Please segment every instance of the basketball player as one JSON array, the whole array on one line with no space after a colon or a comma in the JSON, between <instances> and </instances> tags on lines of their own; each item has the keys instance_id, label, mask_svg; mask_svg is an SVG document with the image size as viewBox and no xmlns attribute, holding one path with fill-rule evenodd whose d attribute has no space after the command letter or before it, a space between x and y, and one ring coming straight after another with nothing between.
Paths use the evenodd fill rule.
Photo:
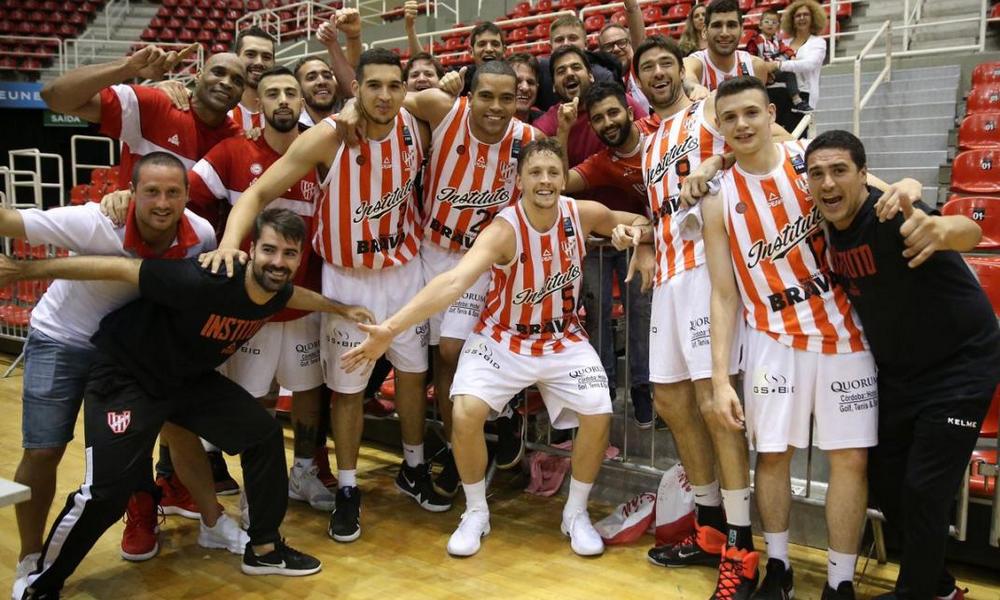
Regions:
<instances>
[{"instance_id":1,"label":"basketball player","mask_svg":"<svg viewBox=\"0 0 1000 600\"><path fill-rule=\"evenodd\" d=\"M573 449L573 472L561 527L576 554L588 556L603 553L603 542L591 524L586 503L607 446L611 409L607 380L597 354L587 341L577 313L586 237L592 233L609 235L616 224L642 224L645 217L612 211L598 203L574 200L561 196L565 179L561 146L554 139L530 142L521 152L517 183L523 197L514 205L503 209L456 266L435 277L403 308L376 326L361 325L368 339L345 355L341 364L349 371L363 369L391 346L394 337L454 302L487 271L491 270L490 289L474 334L465 342L452 390L454 406L454 450L468 506L446 549L454 556L471 556L479 550L482 537L490 532L485 482L486 452L483 426L491 412L500 411L515 392L537 383L554 427L562 429L579 426Z\"/></svg>"},{"instance_id":2,"label":"basketball player","mask_svg":"<svg viewBox=\"0 0 1000 600\"><path fill-rule=\"evenodd\" d=\"M302 91L304 106L299 118L299 122L303 129L313 126L318 122L334 113L338 100L338 80L335 76L328 62L320 57L304 57L295 65L293 72Z\"/></svg>"},{"instance_id":3,"label":"basketball player","mask_svg":"<svg viewBox=\"0 0 1000 600\"><path fill-rule=\"evenodd\" d=\"M754 77L743 76L724 81L717 90L716 109L721 130L735 155L736 165L722 175L720 193L703 201L705 249L711 281L712 380L716 415L735 433L744 429L758 454L754 483L769 557L765 579L755 598L790 598L794 591L787 550L790 503L789 466L794 450L813 442L827 453L831 469L826 504L829 545L828 577L822 596L823 600L854 599L852 581L867 499L866 478L867 449L877 443L877 391L874 362L844 290L832 280L820 215L808 190L803 142L772 143L768 132L775 115L762 82ZM724 552L716 598L749 598L756 588L758 553L731 540ZM731 383L733 338L740 325L740 305L746 324L744 409Z\"/></svg>"},{"instance_id":4,"label":"basketball player","mask_svg":"<svg viewBox=\"0 0 1000 600\"><path fill-rule=\"evenodd\" d=\"M231 213L215 264L232 262L240 255L239 244L262 208L315 168L320 170L324 192L320 205L314 248L324 260L322 280L324 295L368 305L377 318L385 318L419 290L422 280L419 260L418 201L413 185L429 139L429 132L402 105L406 92L398 55L377 47L363 53L352 87L365 122L365 141L352 148L343 143L344 130L330 117L307 131L241 197ZM335 448L339 472L336 504L327 533L337 541L350 542L360 537L360 492L357 485L356 464L363 426L362 397L369 373L360 371L347 375L340 367L343 353L363 340L356 324L343 319L324 318L321 351L326 383L334 392L333 408ZM434 492L429 472L422 457L426 398L423 390L427 365L427 323L416 324L389 349L388 355L397 375L396 401L401 423L405 459L396 484L428 511L449 510L451 502Z\"/></svg>"},{"instance_id":5,"label":"basketball player","mask_svg":"<svg viewBox=\"0 0 1000 600\"><path fill-rule=\"evenodd\" d=\"M263 117L261 113L260 100L257 89L262 73L274 65L275 42L273 37L256 24L238 33L233 47L235 53L244 65L246 72L246 84L238 104L229 112L229 116L245 130L258 129L264 126Z\"/></svg>"},{"instance_id":6,"label":"basketball player","mask_svg":"<svg viewBox=\"0 0 1000 600\"><path fill-rule=\"evenodd\" d=\"M768 75L777 70L777 63L769 63L738 48L742 35L742 16L737 0L712 0L705 9L705 34L708 46L705 50L696 51L684 59L685 76L692 90L689 95L694 99L704 98L708 92L717 89L720 83L726 79L742 75L756 76L763 81L767 81Z\"/></svg>"}]
</instances>

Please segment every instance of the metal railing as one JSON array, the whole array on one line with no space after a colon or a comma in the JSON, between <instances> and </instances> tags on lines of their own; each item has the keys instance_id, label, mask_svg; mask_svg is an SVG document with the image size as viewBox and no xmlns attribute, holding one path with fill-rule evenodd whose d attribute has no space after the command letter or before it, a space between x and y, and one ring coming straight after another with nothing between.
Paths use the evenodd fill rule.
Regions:
<instances>
[{"instance_id":1,"label":"metal railing","mask_svg":"<svg viewBox=\"0 0 1000 600\"><path fill-rule=\"evenodd\" d=\"M78 171L82 169L91 170L99 168L103 168L110 167L115 165L115 145L116 141L108 137L87 135L73 135L71 138L71 174L73 186L78 185ZM108 152L108 163L86 163L78 162L78 142L98 143L106 147Z\"/></svg>"},{"instance_id":2,"label":"metal railing","mask_svg":"<svg viewBox=\"0 0 1000 600\"><path fill-rule=\"evenodd\" d=\"M110 0L104 9L105 27L105 40L110 40L112 31L118 28L123 21L129 16L131 8L130 5L130 0Z\"/></svg>"},{"instance_id":3,"label":"metal railing","mask_svg":"<svg viewBox=\"0 0 1000 600\"><path fill-rule=\"evenodd\" d=\"M344 7L355 7L361 16L362 21L373 24L381 24L383 14L394 8L402 8L404 0L396 0L391 7L386 0L354 0L353 3L345 0ZM460 0L455 0L450 5L447 1L437 0L424 0L418 5L428 5L428 10L422 15L437 19L440 15L440 8L452 13L455 22L460 22ZM479 13L481 12L481 3Z\"/></svg>"},{"instance_id":4,"label":"metal railing","mask_svg":"<svg viewBox=\"0 0 1000 600\"><path fill-rule=\"evenodd\" d=\"M57 37L28 36L18 35L0 35L0 43L17 45L22 44L34 46L42 46L51 50L51 52L19 52L15 55L14 53L3 53L22 58L27 57L35 57L44 60L52 59L54 65L61 66L63 62L63 41Z\"/></svg>"},{"instance_id":5,"label":"metal railing","mask_svg":"<svg viewBox=\"0 0 1000 600\"><path fill-rule=\"evenodd\" d=\"M891 81L892 37L892 24L890 20L886 20L879 29L874 36L854 59L853 104L853 134L860 137L860 116L862 111L882 81ZM861 83L862 63L883 33L886 37L885 65L882 70L872 83L863 97L861 95Z\"/></svg>"},{"instance_id":6,"label":"metal railing","mask_svg":"<svg viewBox=\"0 0 1000 600\"><path fill-rule=\"evenodd\" d=\"M54 190L57 194L59 206L65 206L65 195L63 168L63 157L58 154L41 152L37 148L9 150L9 167L12 172L18 173L23 171L16 171L18 159L29 159L33 165L33 171L37 176L37 187L35 187L35 204L40 207L44 204L44 190ZM54 161L55 181L45 181L43 160L49 160Z\"/></svg>"},{"instance_id":7,"label":"metal railing","mask_svg":"<svg viewBox=\"0 0 1000 600\"><path fill-rule=\"evenodd\" d=\"M242 31L244 24L251 25L257 25L275 37L277 44L302 36L309 40L313 38L320 23L335 14L336 8L308 0L274 8L266 8L245 14L236 20L236 32ZM281 14L290 12L295 14L287 17Z\"/></svg>"}]
</instances>

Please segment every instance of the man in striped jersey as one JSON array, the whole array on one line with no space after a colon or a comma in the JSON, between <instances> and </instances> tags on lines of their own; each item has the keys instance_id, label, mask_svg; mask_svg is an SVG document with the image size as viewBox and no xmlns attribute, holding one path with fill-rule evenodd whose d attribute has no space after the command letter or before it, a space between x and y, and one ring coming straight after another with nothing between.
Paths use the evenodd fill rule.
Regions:
<instances>
[{"instance_id":1,"label":"man in striped jersey","mask_svg":"<svg viewBox=\"0 0 1000 600\"><path fill-rule=\"evenodd\" d=\"M246 72L246 83L239 102L229 113L230 117L245 130L258 129L264 126L264 122L257 88L262 74L274 65L275 42L273 37L258 26L254 25L240 32L237 37L234 46L234 51L244 65Z\"/></svg>"},{"instance_id":2,"label":"man in striped jersey","mask_svg":"<svg viewBox=\"0 0 1000 600\"><path fill-rule=\"evenodd\" d=\"M768 132L775 115L762 82L752 77L740 77L725 81L717 91L716 112L722 133L735 155L736 164L722 175L720 192L703 202L705 247L712 288L711 302L712 378L717 418L735 432L744 429L758 454L755 486L768 554L766 578L754 598L790 598L793 593L792 571L788 563L789 467L795 448L806 448L811 442L826 452L831 468L826 500L829 543L828 578L822 596L823 600L854 599L852 583L860 534L865 517L867 448L876 445L878 400L874 362L844 290L832 279L821 216L808 191L803 142L772 143ZM758 553L730 542L724 553L716 598L750 598L756 588ZM732 339L740 324L739 307L746 323L744 409L730 381Z\"/></svg>"},{"instance_id":3,"label":"man in striped jersey","mask_svg":"<svg viewBox=\"0 0 1000 600\"><path fill-rule=\"evenodd\" d=\"M391 346L394 337L452 304L486 272L491 272L490 287L474 333L465 342L451 392L454 405L454 450L468 505L446 548L454 557L475 555L490 527L484 476L487 457L483 427L489 415L502 409L512 394L533 384L539 387L553 427L563 429L579 426L573 450L573 471L561 529L570 538L573 551L583 556L603 553L603 542L589 520L586 503L608 442L611 408L607 379L596 352L588 342L577 312L586 237L593 233L608 236L617 224L645 224L645 217L610 210L599 203L573 200L562 196L565 180L563 148L554 140L539 140L526 145L518 163L517 185L522 195L517 203L502 210L455 266L432 279L407 305L378 325L360 325L369 338L346 354L342 363L347 370L363 369Z\"/></svg>"}]
</instances>

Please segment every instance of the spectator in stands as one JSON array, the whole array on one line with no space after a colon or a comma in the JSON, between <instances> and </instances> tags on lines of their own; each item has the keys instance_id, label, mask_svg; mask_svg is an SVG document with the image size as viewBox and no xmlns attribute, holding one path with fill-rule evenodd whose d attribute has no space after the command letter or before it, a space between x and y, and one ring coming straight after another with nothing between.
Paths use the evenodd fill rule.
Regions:
<instances>
[{"instance_id":1,"label":"spectator in stands","mask_svg":"<svg viewBox=\"0 0 1000 600\"><path fill-rule=\"evenodd\" d=\"M584 25L575 15L563 15L551 22L550 29L550 38L551 50L553 54L562 47L569 46L577 48L584 53L592 69L595 81L613 81L622 82L622 78L620 64L616 58L603 52L596 52L588 51L586 45L586 33ZM536 104L541 110L548 110L559 101L554 89L550 66L550 58L544 57L539 60L541 79L539 85L539 92Z\"/></svg>"},{"instance_id":2,"label":"spectator in stands","mask_svg":"<svg viewBox=\"0 0 1000 600\"><path fill-rule=\"evenodd\" d=\"M538 94L540 77L540 69L538 61L533 55L526 53L516 53L507 58L508 63L512 66L517 76L516 103L515 117L524 122L531 123L544 113L535 106Z\"/></svg>"},{"instance_id":3,"label":"spectator in stands","mask_svg":"<svg viewBox=\"0 0 1000 600\"><path fill-rule=\"evenodd\" d=\"M506 48L502 32L498 26L488 21L477 24L470 32L469 41L473 64L467 67L465 71L465 84L461 95L466 95L470 93L472 81L476 68L485 62L492 60L503 58Z\"/></svg>"},{"instance_id":4,"label":"spectator in stands","mask_svg":"<svg viewBox=\"0 0 1000 600\"><path fill-rule=\"evenodd\" d=\"M697 51L707 49L707 40L705 34L705 15L706 9L704 4L696 4L691 10L686 18L684 30L680 38L679 44L682 51L685 56Z\"/></svg>"},{"instance_id":5,"label":"spectator in stands","mask_svg":"<svg viewBox=\"0 0 1000 600\"><path fill-rule=\"evenodd\" d=\"M795 52L795 58L777 63L779 72L790 72L796 75L801 98L813 108L818 106L819 94L820 72L826 56L826 43L819 34L825 29L827 22L826 14L818 3L813 0L795 0L784 11L781 23L781 31L790 38L787 43Z\"/></svg>"},{"instance_id":6,"label":"spectator in stands","mask_svg":"<svg viewBox=\"0 0 1000 600\"><path fill-rule=\"evenodd\" d=\"M354 78L354 70L358 63L360 55L363 51L361 37L361 22L359 12L355 9L339 9L334 12L328 21L321 24L317 30L316 37L324 46L327 50L330 58L330 64L338 85L338 96L343 101L353 96L351 82ZM345 48L341 48L338 38L338 32L345 33Z\"/></svg>"},{"instance_id":7,"label":"spectator in stands","mask_svg":"<svg viewBox=\"0 0 1000 600\"><path fill-rule=\"evenodd\" d=\"M762 13L759 32L748 41L746 45L747 52L768 62L777 62L795 58L795 51L784 43L777 35L780 19L777 9L769 8ZM812 108L800 97L797 79L794 73L781 71L772 74L772 80L783 84L793 103L793 112L811 112Z\"/></svg>"},{"instance_id":8,"label":"spectator in stands","mask_svg":"<svg viewBox=\"0 0 1000 600\"><path fill-rule=\"evenodd\" d=\"M634 50L645 38L645 27L643 17L638 5L638 0L625 0L626 13L628 21L628 28L613 22L604 26L598 36L598 44L601 51L618 59L623 78L622 82L625 90L643 107L643 113L635 115L638 120L648 115L650 107L648 101L643 93L631 68L631 64Z\"/></svg>"},{"instance_id":9,"label":"spectator in stands","mask_svg":"<svg viewBox=\"0 0 1000 600\"><path fill-rule=\"evenodd\" d=\"M246 83L239 104L230 111L229 116L245 130L263 127L263 116L260 110L260 104L257 87L261 74L274 65L275 42L273 37L260 27L253 25L239 33L234 44L234 51L243 63L246 71Z\"/></svg>"},{"instance_id":10,"label":"spectator in stands","mask_svg":"<svg viewBox=\"0 0 1000 600\"><path fill-rule=\"evenodd\" d=\"M407 36L409 52L412 60L417 55L426 52L432 48L432 41L428 44L428 48L425 50L418 38L415 25L416 19L419 13L417 0L406 0L404 3L404 29Z\"/></svg>"},{"instance_id":11,"label":"spectator in stands","mask_svg":"<svg viewBox=\"0 0 1000 600\"><path fill-rule=\"evenodd\" d=\"M338 111L344 100L337 95L338 81L327 61L320 57L311 56L300 59L294 68L294 74L301 88L304 102L304 108L299 115L299 123L304 128L311 127L328 116Z\"/></svg>"},{"instance_id":12,"label":"spectator in stands","mask_svg":"<svg viewBox=\"0 0 1000 600\"><path fill-rule=\"evenodd\" d=\"M944 565L952 503L978 439L980 428L1000 378L1000 333L988 298L958 253L973 250L983 235L977 223L964 216L941 216L931 207L904 193L898 197L899 215L879 200L880 192L866 185L866 153L860 140L849 132L833 130L816 137L805 152L808 187L828 225L832 267L859 317L878 369L879 444L871 451L869 480L875 501L891 524L898 528L903 538L899 575L892 593L877 596L883 600L963 597Z\"/></svg>"},{"instance_id":13,"label":"spectator in stands","mask_svg":"<svg viewBox=\"0 0 1000 600\"><path fill-rule=\"evenodd\" d=\"M649 383L648 349L651 302L652 261L647 264L642 277L633 278L628 286L625 281L628 270L628 253L606 246L585 255L581 298L588 317L586 324L591 343L595 346L610 382L617 382L617 357L611 323L613 278L617 278L628 317L628 331L630 379L626 384L630 386L635 420L641 429L651 427L654 419ZM591 129L607 147L568 171L565 193L575 197L588 198L587 190L613 188L619 193L603 203L612 210L643 214L647 213L646 187L643 180L642 149L649 124L638 121L628 103L624 88L617 83L599 82L591 86L583 98L583 106L589 116ZM576 120L574 104L568 104L561 115L557 139L566 148L569 128ZM611 397L615 398L617 385L611 385ZM642 254L647 258L652 258L651 254Z\"/></svg>"},{"instance_id":14,"label":"spectator in stands","mask_svg":"<svg viewBox=\"0 0 1000 600\"><path fill-rule=\"evenodd\" d=\"M421 51L412 55L403 70L403 78L409 92L417 92L437 86L440 79L444 76L445 72L440 62L429 53Z\"/></svg>"}]
</instances>

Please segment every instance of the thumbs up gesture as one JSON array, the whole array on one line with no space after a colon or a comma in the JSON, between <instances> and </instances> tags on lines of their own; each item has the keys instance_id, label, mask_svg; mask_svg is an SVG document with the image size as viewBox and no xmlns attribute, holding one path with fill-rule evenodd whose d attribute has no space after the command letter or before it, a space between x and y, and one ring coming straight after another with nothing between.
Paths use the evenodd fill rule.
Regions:
<instances>
[{"instance_id":1,"label":"thumbs up gesture","mask_svg":"<svg viewBox=\"0 0 1000 600\"><path fill-rule=\"evenodd\" d=\"M900 233L907 248L903 252L903 257L912 259L907 263L910 268L914 268L922 264L938 250L948 249L947 240L947 225L939 218L929 215L919 208L914 206L914 201L910 196L904 194L899 197L899 209L904 219L903 223L900 227Z\"/></svg>"}]
</instances>

